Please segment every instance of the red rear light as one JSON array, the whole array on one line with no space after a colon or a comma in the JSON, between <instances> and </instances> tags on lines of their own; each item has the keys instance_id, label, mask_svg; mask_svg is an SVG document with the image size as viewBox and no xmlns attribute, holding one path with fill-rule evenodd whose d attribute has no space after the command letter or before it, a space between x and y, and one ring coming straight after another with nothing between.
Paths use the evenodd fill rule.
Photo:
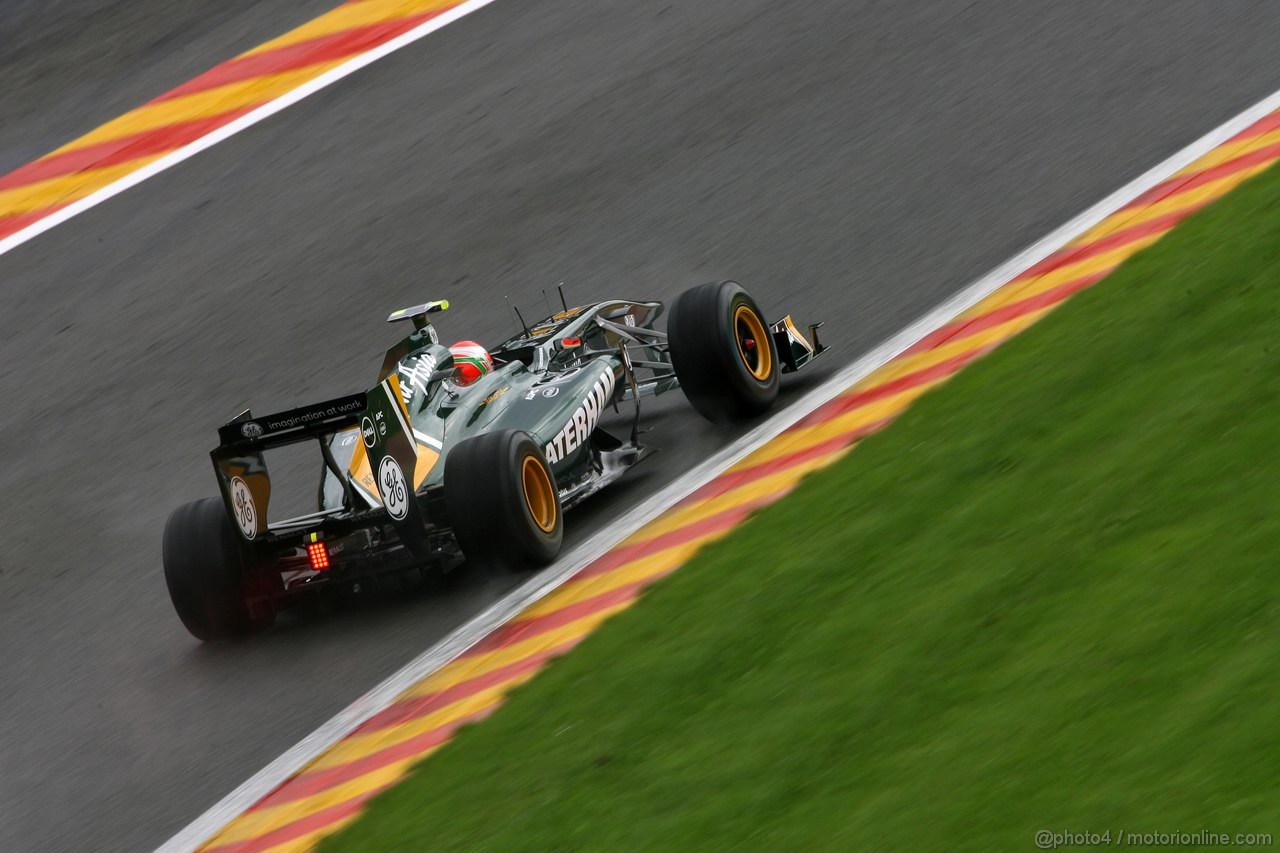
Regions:
<instances>
[{"instance_id":1,"label":"red rear light","mask_svg":"<svg viewBox=\"0 0 1280 853\"><path fill-rule=\"evenodd\" d=\"M567 349L575 348L582 345L582 339L577 337L568 337L560 339L562 348Z\"/></svg>"},{"instance_id":2,"label":"red rear light","mask_svg":"<svg viewBox=\"0 0 1280 853\"><path fill-rule=\"evenodd\" d=\"M324 542L320 541L310 543L306 545L311 568L316 571L322 571L328 569L330 565L329 553Z\"/></svg>"}]
</instances>

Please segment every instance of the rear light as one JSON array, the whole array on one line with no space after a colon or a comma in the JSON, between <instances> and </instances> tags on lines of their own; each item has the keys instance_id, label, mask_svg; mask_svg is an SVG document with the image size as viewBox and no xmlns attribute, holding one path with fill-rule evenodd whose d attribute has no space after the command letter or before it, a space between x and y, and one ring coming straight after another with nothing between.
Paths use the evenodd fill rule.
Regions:
<instances>
[{"instance_id":1,"label":"rear light","mask_svg":"<svg viewBox=\"0 0 1280 853\"><path fill-rule=\"evenodd\" d=\"M306 548L312 570L317 571L322 571L327 570L330 566L330 561L327 547L323 541L314 541L307 544Z\"/></svg>"},{"instance_id":2,"label":"rear light","mask_svg":"<svg viewBox=\"0 0 1280 853\"><path fill-rule=\"evenodd\" d=\"M582 339L578 337L568 337L560 339L561 349L570 349L580 347L582 344Z\"/></svg>"}]
</instances>

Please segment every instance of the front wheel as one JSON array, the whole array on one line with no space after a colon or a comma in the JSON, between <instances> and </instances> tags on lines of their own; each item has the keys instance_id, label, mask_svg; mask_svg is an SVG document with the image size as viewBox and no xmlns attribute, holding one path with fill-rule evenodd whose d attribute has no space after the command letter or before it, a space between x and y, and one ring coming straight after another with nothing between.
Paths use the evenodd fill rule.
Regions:
<instances>
[{"instance_id":1,"label":"front wheel","mask_svg":"<svg viewBox=\"0 0 1280 853\"><path fill-rule=\"evenodd\" d=\"M682 292L673 303L668 326L670 355L676 375L690 404L709 421L721 422L753 416L767 411L775 402L779 388L779 361L773 337L761 312L749 293L734 281L706 283Z\"/></svg>"},{"instance_id":2,"label":"front wheel","mask_svg":"<svg viewBox=\"0 0 1280 853\"><path fill-rule=\"evenodd\" d=\"M162 550L165 579L173 605L181 621L193 636L207 642L247 635L270 625L274 618L274 609L251 607L248 594L251 557L234 528L223 501L219 498L206 498L179 506L169 517L164 530Z\"/></svg>"},{"instance_id":3,"label":"front wheel","mask_svg":"<svg viewBox=\"0 0 1280 853\"><path fill-rule=\"evenodd\" d=\"M528 433L516 430L504 430L467 439L451 449L446 457L444 478L445 504L452 530L467 561L489 571L504 574L525 571L550 564L560 553L563 531L562 510L554 476L539 446Z\"/></svg>"}]
</instances>

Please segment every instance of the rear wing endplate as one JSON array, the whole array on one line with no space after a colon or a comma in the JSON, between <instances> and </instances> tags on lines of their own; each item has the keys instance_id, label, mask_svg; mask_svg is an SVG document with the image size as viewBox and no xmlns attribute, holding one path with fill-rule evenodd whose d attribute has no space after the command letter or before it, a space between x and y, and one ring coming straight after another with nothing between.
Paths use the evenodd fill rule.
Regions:
<instances>
[{"instance_id":1,"label":"rear wing endplate","mask_svg":"<svg viewBox=\"0 0 1280 853\"><path fill-rule=\"evenodd\" d=\"M225 503L242 536L249 542L268 531L267 518L271 487L263 450L312 439L318 440L327 464L341 477L326 439L332 434L360 424L368 409L368 394L364 392L257 418L247 410L217 430L220 443L210 454Z\"/></svg>"}]
</instances>

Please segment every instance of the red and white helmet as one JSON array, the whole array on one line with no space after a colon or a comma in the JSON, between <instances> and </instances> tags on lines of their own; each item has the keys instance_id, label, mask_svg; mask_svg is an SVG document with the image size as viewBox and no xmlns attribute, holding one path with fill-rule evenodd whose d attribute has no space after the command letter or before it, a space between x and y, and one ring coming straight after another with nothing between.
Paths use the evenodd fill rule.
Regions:
<instances>
[{"instance_id":1,"label":"red and white helmet","mask_svg":"<svg viewBox=\"0 0 1280 853\"><path fill-rule=\"evenodd\" d=\"M491 356L484 347L474 341L464 340L452 344L449 349L453 357L455 369L454 382L461 386L468 386L493 370L493 362Z\"/></svg>"}]
</instances>

